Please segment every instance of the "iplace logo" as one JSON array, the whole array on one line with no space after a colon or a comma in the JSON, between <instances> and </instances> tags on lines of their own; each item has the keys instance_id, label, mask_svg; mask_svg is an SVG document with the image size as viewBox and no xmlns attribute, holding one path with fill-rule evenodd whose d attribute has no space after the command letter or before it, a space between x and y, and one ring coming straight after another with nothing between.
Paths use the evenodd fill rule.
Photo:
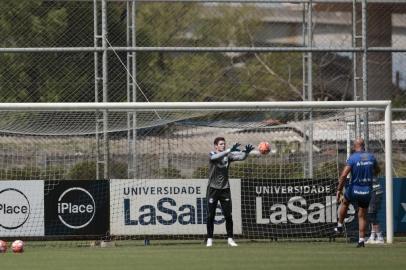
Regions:
<instances>
[{"instance_id":1,"label":"iplace logo","mask_svg":"<svg viewBox=\"0 0 406 270\"><path fill-rule=\"evenodd\" d=\"M24 225L28 219L30 215L30 203L26 195L21 191L17 189L13 188L8 188L6 189L0 190L0 226L4 228L9 230L13 230L18 228Z\"/></svg>"},{"instance_id":2,"label":"iplace logo","mask_svg":"<svg viewBox=\"0 0 406 270\"><path fill-rule=\"evenodd\" d=\"M66 226L72 229L80 229L85 227L92 222L96 212L96 205L93 197L86 189L78 187L75 187L65 190L59 197L57 205L58 209L58 216L61 222Z\"/></svg>"}]
</instances>

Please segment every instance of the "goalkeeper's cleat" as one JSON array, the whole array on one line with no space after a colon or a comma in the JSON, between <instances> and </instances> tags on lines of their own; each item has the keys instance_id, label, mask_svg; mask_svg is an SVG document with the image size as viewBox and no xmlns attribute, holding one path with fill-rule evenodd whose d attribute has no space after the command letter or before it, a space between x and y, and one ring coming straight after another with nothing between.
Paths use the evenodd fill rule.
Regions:
<instances>
[{"instance_id":1,"label":"goalkeeper's cleat","mask_svg":"<svg viewBox=\"0 0 406 270\"><path fill-rule=\"evenodd\" d=\"M213 243L213 239L212 238L208 238L207 240L206 247L212 247Z\"/></svg>"},{"instance_id":2,"label":"goalkeeper's cleat","mask_svg":"<svg viewBox=\"0 0 406 270\"><path fill-rule=\"evenodd\" d=\"M238 246L236 242L235 244L235 242L232 238L228 238L228 246L233 247L237 247Z\"/></svg>"},{"instance_id":3,"label":"goalkeeper's cleat","mask_svg":"<svg viewBox=\"0 0 406 270\"><path fill-rule=\"evenodd\" d=\"M361 241L360 243L359 241L356 247L357 248L361 248L365 247L365 245L364 241Z\"/></svg>"}]
</instances>

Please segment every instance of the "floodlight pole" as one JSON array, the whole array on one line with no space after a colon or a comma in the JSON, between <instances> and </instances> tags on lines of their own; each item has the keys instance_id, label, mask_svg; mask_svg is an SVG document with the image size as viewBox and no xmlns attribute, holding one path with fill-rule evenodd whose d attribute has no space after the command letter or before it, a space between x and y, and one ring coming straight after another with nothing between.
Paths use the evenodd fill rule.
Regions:
<instances>
[{"instance_id":1,"label":"floodlight pole","mask_svg":"<svg viewBox=\"0 0 406 270\"><path fill-rule=\"evenodd\" d=\"M304 147L308 150L308 155L307 162L304 162L304 178L313 178L313 129L312 112L308 112L308 118L306 117L307 113L303 115L305 121L304 130ZM302 62L303 66L303 101L313 101L313 84L312 61L312 52L310 51L304 53ZM312 0L309 0L309 2L303 4L302 34L303 36L303 45L309 48L313 48L313 25Z\"/></svg>"},{"instance_id":2,"label":"floodlight pole","mask_svg":"<svg viewBox=\"0 0 406 270\"><path fill-rule=\"evenodd\" d=\"M353 100L355 101L359 100L358 87L360 76L358 76L358 63L357 58L358 56L356 51L352 52L353 72ZM358 35L357 28L357 0L353 0L352 7L352 47L355 48L357 47L357 41L361 36ZM361 133L361 126L359 113L360 113L358 108L355 108L355 114L354 121L355 123L354 128L355 134L355 138L359 137Z\"/></svg>"},{"instance_id":3,"label":"floodlight pole","mask_svg":"<svg viewBox=\"0 0 406 270\"><path fill-rule=\"evenodd\" d=\"M137 113L135 112L127 112L127 127L128 129L127 133L128 155L128 177L135 179L137 176L137 151L136 147L137 141L137 123L136 119ZM137 88L136 59L136 51L127 51L127 68L126 72L127 76L127 102L137 102L136 92ZM127 10L127 18L126 22L127 24L126 39L128 47L136 47L136 0L127 0L126 6Z\"/></svg>"},{"instance_id":4,"label":"floodlight pole","mask_svg":"<svg viewBox=\"0 0 406 270\"><path fill-rule=\"evenodd\" d=\"M364 101L368 100L368 62L367 64L368 58L368 51L367 28L367 0L362 0L362 47L363 51L362 70L362 75L363 95L363 99ZM368 113L368 109L366 109L364 114L363 115L364 134L365 148L367 151L369 148L369 136Z\"/></svg>"},{"instance_id":5,"label":"floodlight pole","mask_svg":"<svg viewBox=\"0 0 406 270\"><path fill-rule=\"evenodd\" d=\"M95 91L95 103L103 102L104 103L108 102L108 58L107 29L107 0L93 0L94 8L94 47L103 49L100 51L95 51L94 56ZM108 114L107 110L97 110L96 115L96 179L109 179L109 159L108 124ZM99 30L98 15L99 17L98 2L101 1L101 35ZM101 75L99 65L100 57L101 53ZM100 82L102 87L102 94L100 98ZM101 47L99 46L101 39Z\"/></svg>"},{"instance_id":6,"label":"floodlight pole","mask_svg":"<svg viewBox=\"0 0 406 270\"><path fill-rule=\"evenodd\" d=\"M309 144L309 169L309 178L312 179L313 177L313 112L311 111L309 115L309 134L308 132L309 140L308 138ZM308 4L308 32L307 36L308 40L308 45L310 48L313 47L313 16L312 12L313 8L312 4L312 0L310 0ZM313 101L313 84L312 61L312 52L309 52L308 58L308 74L307 72L308 78L308 99L309 101Z\"/></svg>"}]
</instances>

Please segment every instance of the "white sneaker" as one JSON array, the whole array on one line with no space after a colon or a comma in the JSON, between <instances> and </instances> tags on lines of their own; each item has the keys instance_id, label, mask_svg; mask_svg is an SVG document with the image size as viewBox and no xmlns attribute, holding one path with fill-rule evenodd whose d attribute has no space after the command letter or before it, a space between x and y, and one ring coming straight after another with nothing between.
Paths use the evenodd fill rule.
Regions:
<instances>
[{"instance_id":1,"label":"white sneaker","mask_svg":"<svg viewBox=\"0 0 406 270\"><path fill-rule=\"evenodd\" d=\"M375 240L375 244L384 244L384 238L383 237L379 237Z\"/></svg>"},{"instance_id":2,"label":"white sneaker","mask_svg":"<svg viewBox=\"0 0 406 270\"><path fill-rule=\"evenodd\" d=\"M228 246L235 247L237 247L238 246L232 238L228 238Z\"/></svg>"},{"instance_id":3,"label":"white sneaker","mask_svg":"<svg viewBox=\"0 0 406 270\"><path fill-rule=\"evenodd\" d=\"M213 239L212 238L208 238L207 241L206 247L212 247L213 243Z\"/></svg>"},{"instance_id":4,"label":"white sneaker","mask_svg":"<svg viewBox=\"0 0 406 270\"><path fill-rule=\"evenodd\" d=\"M372 235L370 238L369 236L369 238L366 242L366 244L375 244L376 242L376 241Z\"/></svg>"}]
</instances>

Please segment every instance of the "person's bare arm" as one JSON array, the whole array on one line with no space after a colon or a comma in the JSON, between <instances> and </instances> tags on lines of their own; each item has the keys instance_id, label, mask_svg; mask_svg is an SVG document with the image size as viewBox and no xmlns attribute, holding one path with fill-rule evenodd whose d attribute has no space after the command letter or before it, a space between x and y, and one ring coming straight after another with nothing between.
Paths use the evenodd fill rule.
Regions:
<instances>
[{"instance_id":1,"label":"person's bare arm","mask_svg":"<svg viewBox=\"0 0 406 270\"><path fill-rule=\"evenodd\" d=\"M337 193L336 196L337 202L339 202L342 192L343 189L348 175L351 171L351 167L348 165L346 165L343 170L339 178L337 189Z\"/></svg>"}]
</instances>

